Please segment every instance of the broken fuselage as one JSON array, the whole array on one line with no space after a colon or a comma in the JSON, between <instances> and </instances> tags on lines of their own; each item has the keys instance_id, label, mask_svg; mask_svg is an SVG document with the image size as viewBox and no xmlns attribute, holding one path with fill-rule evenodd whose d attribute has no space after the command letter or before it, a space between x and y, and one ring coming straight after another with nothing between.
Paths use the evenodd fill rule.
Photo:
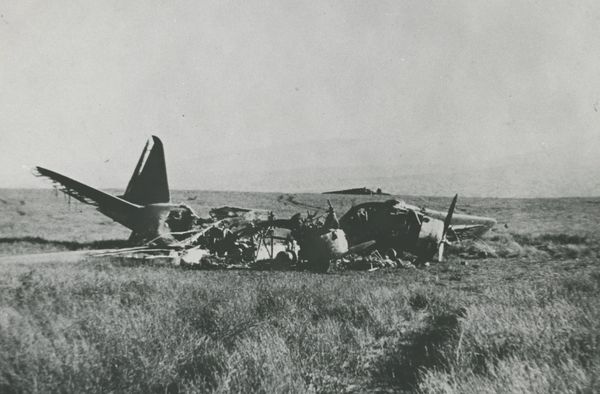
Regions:
<instances>
[{"instance_id":1,"label":"broken fuselage","mask_svg":"<svg viewBox=\"0 0 600 394\"><path fill-rule=\"evenodd\" d=\"M391 199L383 202L367 202L352 207L340 220L340 226L345 232L351 246L372 240L376 241L376 248L385 254L390 249L409 252L425 259L430 259L436 253L441 242L461 239L460 233L469 238L480 236L494 226L497 221L491 218L459 214L455 214L451 217L450 230L448 234L444 235L444 221L447 214L443 212L431 210L410 205L400 200Z\"/></svg>"}]
</instances>

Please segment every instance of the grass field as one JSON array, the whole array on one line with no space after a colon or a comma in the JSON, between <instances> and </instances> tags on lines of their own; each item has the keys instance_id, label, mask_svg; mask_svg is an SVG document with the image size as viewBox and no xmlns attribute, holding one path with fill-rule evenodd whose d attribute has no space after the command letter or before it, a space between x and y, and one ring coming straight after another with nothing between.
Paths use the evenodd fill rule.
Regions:
<instances>
[{"instance_id":1,"label":"grass field","mask_svg":"<svg viewBox=\"0 0 600 394\"><path fill-rule=\"evenodd\" d=\"M484 240L453 247L446 262L424 269L326 273L254 271L185 271L170 266L144 266L123 261L90 259L73 264L0 265L0 392L400 392L467 393L522 392L600 392L600 268L598 262L600 199L581 199L459 199L459 211L498 218L499 224ZM128 232L86 206L68 204L48 190L27 191L0 190L0 255L121 245ZM303 209L297 203L325 207L325 195L305 195L199 192L178 192L173 199L187 202L203 214L213 206L232 205L271 209L281 218ZM367 197L330 196L339 213ZM426 198L429 207L445 209L450 199ZM422 198L405 198L409 202L422 204Z\"/></svg>"}]
</instances>

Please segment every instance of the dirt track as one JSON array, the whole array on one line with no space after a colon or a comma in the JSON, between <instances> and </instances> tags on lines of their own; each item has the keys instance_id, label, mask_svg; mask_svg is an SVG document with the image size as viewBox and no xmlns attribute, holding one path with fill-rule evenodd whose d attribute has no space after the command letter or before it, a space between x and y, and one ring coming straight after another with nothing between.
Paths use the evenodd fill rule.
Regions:
<instances>
[{"instance_id":1,"label":"dirt track","mask_svg":"<svg viewBox=\"0 0 600 394\"><path fill-rule=\"evenodd\" d=\"M103 250L92 250L70 251L59 252L41 253L32 254L12 255L0 256L0 264L28 264L51 263L75 263L93 254L108 252L113 249L105 249Z\"/></svg>"}]
</instances>

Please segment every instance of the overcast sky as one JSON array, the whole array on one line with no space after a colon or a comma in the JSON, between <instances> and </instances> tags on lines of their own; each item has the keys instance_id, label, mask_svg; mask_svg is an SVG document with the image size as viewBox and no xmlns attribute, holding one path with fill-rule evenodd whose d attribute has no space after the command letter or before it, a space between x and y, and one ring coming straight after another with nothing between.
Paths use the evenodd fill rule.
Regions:
<instances>
[{"instance_id":1,"label":"overcast sky","mask_svg":"<svg viewBox=\"0 0 600 394\"><path fill-rule=\"evenodd\" d=\"M314 175L326 172L360 178L461 171L509 165L517 158L547 156L559 167L588 172L600 169L600 7L598 2L502 1L331 1L239 1L20 1L0 5L0 187L40 187L48 184L31 176L26 166L43 165L98 187L125 187L147 136L156 134L164 141L171 188L277 190L290 185L272 174L288 177L296 172L307 176L295 189L316 191L324 185ZM521 184L540 174L525 171L515 174ZM548 182L562 182L547 171Z\"/></svg>"}]
</instances>

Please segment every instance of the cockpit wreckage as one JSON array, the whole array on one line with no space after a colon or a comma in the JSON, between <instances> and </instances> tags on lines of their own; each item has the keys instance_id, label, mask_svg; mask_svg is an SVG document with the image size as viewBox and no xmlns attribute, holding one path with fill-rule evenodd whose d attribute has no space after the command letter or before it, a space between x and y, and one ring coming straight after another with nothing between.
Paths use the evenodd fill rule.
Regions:
<instances>
[{"instance_id":1,"label":"cockpit wreckage","mask_svg":"<svg viewBox=\"0 0 600 394\"><path fill-rule=\"evenodd\" d=\"M94 206L98 211L131 230L130 242L135 247L105 251L97 254L111 256L133 256L147 258L170 258L175 263L186 267L207 268L274 268L295 267L325 272L332 264L373 268L396 265L398 254L409 255L418 263L443 259L445 244L480 236L495 225L495 219L454 213L458 197L455 196L446 213L413 206L397 200L367 202L354 206L339 219L330 202L324 218L313 214L303 215L299 213L287 219L276 218L272 212L225 206L211 210L208 218L200 218L189 205L171 203L162 141L153 135L146 144L123 195L112 195L45 168L35 167L34 174L51 180L61 191L83 203Z\"/></svg>"}]
</instances>

